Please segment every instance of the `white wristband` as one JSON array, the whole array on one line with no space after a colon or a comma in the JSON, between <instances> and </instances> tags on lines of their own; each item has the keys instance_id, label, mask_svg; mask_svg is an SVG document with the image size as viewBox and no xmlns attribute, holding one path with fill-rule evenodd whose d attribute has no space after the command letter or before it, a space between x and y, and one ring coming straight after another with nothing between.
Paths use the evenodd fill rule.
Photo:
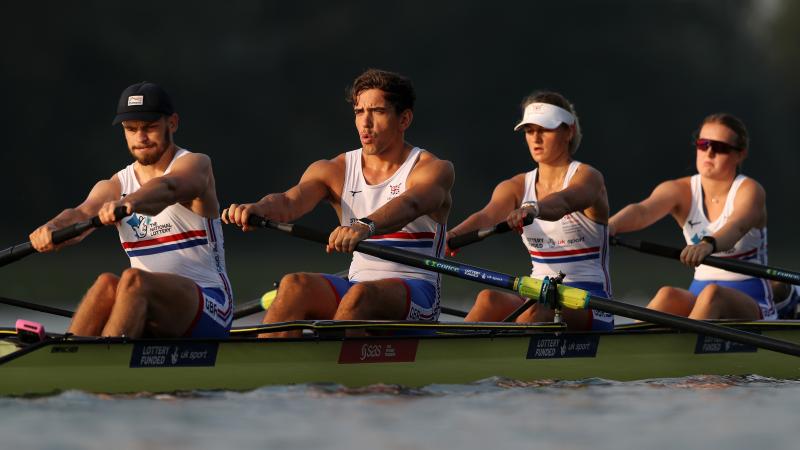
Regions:
<instances>
[{"instance_id":1,"label":"white wristband","mask_svg":"<svg viewBox=\"0 0 800 450\"><path fill-rule=\"evenodd\" d=\"M538 217L539 213L539 209L538 204L536 201L526 201L521 204L520 209L525 208L530 208L533 210L532 215L534 219Z\"/></svg>"}]
</instances>

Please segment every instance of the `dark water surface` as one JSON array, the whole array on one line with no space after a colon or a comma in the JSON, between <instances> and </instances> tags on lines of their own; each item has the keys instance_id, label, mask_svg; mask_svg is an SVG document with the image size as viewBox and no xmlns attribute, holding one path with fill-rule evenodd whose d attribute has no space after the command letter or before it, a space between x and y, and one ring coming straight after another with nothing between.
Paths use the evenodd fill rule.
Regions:
<instances>
[{"instance_id":1,"label":"dark water surface","mask_svg":"<svg viewBox=\"0 0 800 450\"><path fill-rule=\"evenodd\" d=\"M386 385L351 390L337 385L305 385L268 387L249 392L199 392L171 395L104 396L75 392L40 398L0 398L0 430L5 448L64 449L192 449L196 448L345 449L593 449L597 448L712 449L797 448L796 428L800 403L800 382L752 377L701 376L622 383L597 379L566 382L546 381L523 383L495 378L468 385L432 385L418 390Z\"/></svg>"}]
</instances>

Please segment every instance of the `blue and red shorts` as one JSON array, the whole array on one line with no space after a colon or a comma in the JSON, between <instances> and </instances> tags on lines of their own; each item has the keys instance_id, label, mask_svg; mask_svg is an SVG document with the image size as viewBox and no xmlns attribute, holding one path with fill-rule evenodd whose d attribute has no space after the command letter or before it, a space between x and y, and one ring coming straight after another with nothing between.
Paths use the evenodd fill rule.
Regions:
<instances>
[{"instance_id":1,"label":"blue and red shorts","mask_svg":"<svg viewBox=\"0 0 800 450\"><path fill-rule=\"evenodd\" d=\"M198 298L198 309L192 323L184 334L184 337L211 338L225 338L229 336L233 320L233 313L232 300L223 289L214 287L203 287L197 286Z\"/></svg>"},{"instance_id":2,"label":"blue and red shorts","mask_svg":"<svg viewBox=\"0 0 800 450\"><path fill-rule=\"evenodd\" d=\"M434 321L438 320L440 309L439 298L436 287L428 281L416 279L407 279L395 278L405 286L406 294L406 312L404 320L423 321ZM342 298L351 287L358 283L334 275L326 274L321 274L328 282L333 290L336 297L337 305L340 303Z\"/></svg>"},{"instance_id":3,"label":"blue and red shorts","mask_svg":"<svg viewBox=\"0 0 800 450\"><path fill-rule=\"evenodd\" d=\"M772 295L772 290L769 282L763 279L753 278L749 278L744 280L731 281L717 280L700 280L694 279L688 289L696 298L704 288L712 283L720 286L738 290L748 295L758 304L761 314L761 319L766 320L773 320L777 318L777 314Z\"/></svg>"}]
</instances>

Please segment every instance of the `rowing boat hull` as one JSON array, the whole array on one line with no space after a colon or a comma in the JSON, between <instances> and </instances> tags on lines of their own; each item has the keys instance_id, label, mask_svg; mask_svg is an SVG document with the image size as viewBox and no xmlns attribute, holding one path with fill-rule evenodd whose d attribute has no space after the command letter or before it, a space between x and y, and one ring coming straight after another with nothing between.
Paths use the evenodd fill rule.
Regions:
<instances>
[{"instance_id":1,"label":"rowing boat hull","mask_svg":"<svg viewBox=\"0 0 800 450\"><path fill-rule=\"evenodd\" d=\"M565 379L576 380L596 377L620 381L708 374L731 375L756 374L769 377L789 379L800 378L800 358L687 333L678 333L665 330L626 330L603 334L540 332L491 336L481 335L442 335L375 338L318 337L290 340L238 338L225 340L130 340L112 339L78 340L54 339L19 349L6 339L0 342L0 395L40 395L72 389L98 393L167 392L198 390L251 390L262 386L310 383L335 383L351 387L383 383L414 387L432 384L468 383L495 376L518 380ZM792 342L800 342L800 324L756 329L763 335Z\"/></svg>"}]
</instances>

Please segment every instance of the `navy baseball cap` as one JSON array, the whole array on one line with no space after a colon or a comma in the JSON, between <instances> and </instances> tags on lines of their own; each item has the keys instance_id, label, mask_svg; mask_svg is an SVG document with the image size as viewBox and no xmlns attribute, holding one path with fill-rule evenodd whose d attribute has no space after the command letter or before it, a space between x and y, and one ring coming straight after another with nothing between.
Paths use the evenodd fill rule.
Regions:
<instances>
[{"instance_id":1,"label":"navy baseball cap","mask_svg":"<svg viewBox=\"0 0 800 450\"><path fill-rule=\"evenodd\" d=\"M165 90L157 84L148 82L140 82L127 87L122 93L119 100L117 108L117 113L112 123L113 126L123 121L132 120L153 121L157 120L162 116L168 116L173 114L174 110L172 102L169 96Z\"/></svg>"}]
</instances>

